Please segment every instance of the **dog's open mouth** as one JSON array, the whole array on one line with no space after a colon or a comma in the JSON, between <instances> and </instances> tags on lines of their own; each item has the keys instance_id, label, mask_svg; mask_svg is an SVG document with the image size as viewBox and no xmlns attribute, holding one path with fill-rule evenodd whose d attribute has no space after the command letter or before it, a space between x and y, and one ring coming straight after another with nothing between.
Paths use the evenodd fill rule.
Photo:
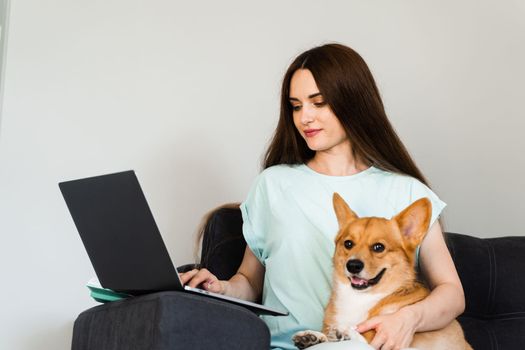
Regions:
<instances>
[{"instance_id":1,"label":"dog's open mouth","mask_svg":"<svg viewBox=\"0 0 525 350\"><path fill-rule=\"evenodd\" d=\"M361 290L365 289L378 283L384 274L387 268L383 268L376 277L373 278L368 280L359 277L354 275L350 277L349 277L352 287L356 289Z\"/></svg>"}]
</instances>

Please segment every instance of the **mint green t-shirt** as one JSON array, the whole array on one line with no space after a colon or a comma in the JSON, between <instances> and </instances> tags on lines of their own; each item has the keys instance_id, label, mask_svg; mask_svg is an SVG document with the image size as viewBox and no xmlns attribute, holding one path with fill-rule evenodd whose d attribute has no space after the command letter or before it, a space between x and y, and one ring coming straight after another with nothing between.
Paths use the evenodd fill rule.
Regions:
<instances>
[{"instance_id":1,"label":"mint green t-shirt","mask_svg":"<svg viewBox=\"0 0 525 350\"><path fill-rule=\"evenodd\" d=\"M287 310L290 316L261 316L270 328L272 348L295 349L291 338L295 332L308 329L321 330L325 307L330 297L332 274L332 256L335 248L334 239L338 231L338 225L332 203L333 192L338 192L358 216L393 217L419 198L428 197L432 203L432 225L446 205L430 189L415 178L388 172L373 167L351 176L329 176L318 173L304 165L279 165L265 169L256 179L246 199L241 206L243 221L243 233L249 247L265 268L265 274L262 301L264 305Z\"/></svg>"}]
</instances>

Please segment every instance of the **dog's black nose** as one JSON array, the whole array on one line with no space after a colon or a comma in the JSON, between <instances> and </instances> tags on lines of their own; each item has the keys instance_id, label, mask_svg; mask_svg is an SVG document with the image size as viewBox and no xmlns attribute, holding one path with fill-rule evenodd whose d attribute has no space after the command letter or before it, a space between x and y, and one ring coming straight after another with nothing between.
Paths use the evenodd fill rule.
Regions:
<instances>
[{"instance_id":1,"label":"dog's black nose","mask_svg":"<svg viewBox=\"0 0 525 350\"><path fill-rule=\"evenodd\" d=\"M356 274L362 271L364 267L364 263L360 260L354 259L353 260L349 260L346 265L347 269L350 273L352 273Z\"/></svg>"}]
</instances>

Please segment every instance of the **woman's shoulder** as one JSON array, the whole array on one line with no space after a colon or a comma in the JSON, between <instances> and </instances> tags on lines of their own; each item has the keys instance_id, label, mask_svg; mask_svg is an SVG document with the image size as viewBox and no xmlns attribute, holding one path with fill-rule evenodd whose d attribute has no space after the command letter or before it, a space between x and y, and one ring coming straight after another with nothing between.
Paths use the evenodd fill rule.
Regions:
<instances>
[{"instance_id":1,"label":"woman's shoulder","mask_svg":"<svg viewBox=\"0 0 525 350\"><path fill-rule=\"evenodd\" d=\"M418 181L417 179L409 175L382 169L378 167L373 166L373 171L372 173L379 177L396 181L405 182L409 182Z\"/></svg>"},{"instance_id":2,"label":"woman's shoulder","mask_svg":"<svg viewBox=\"0 0 525 350\"><path fill-rule=\"evenodd\" d=\"M380 183L379 187L384 191L389 193L390 196L394 196L398 195L399 197L404 198L408 194L412 201L423 197L427 197L438 200L437 196L430 187L415 177L406 174L402 174L378 169L376 172L379 179L378 183Z\"/></svg>"},{"instance_id":3,"label":"woman's shoulder","mask_svg":"<svg viewBox=\"0 0 525 350\"><path fill-rule=\"evenodd\" d=\"M381 188L395 189L401 191L409 191L415 186L426 186L416 178L409 175L390 171L381 169L377 167L374 167L370 174L370 178Z\"/></svg>"},{"instance_id":4,"label":"woman's shoulder","mask_svg":"<svg viewBox=\"0 0 525 350\"><path fill-rule=\"evenodd\" d=\"M283 164L271 166L265 169L258 175L255 181L255 187L274 188L279 188L281 189L289 187L297 178L297 176L300 172L300 165L294 165Z\"/></svg>"},{"instance_id":5,"label":"woman's shoulder","mask_svg":"<svg viewBox=\"0 0 525 350\"><path fill-rule=\"evenodd\" d=\"M280 164L278 165L274 165L265 169L260 173L258 177L263 181L286 183L290 182L300 174L302 173L301 168L305 166L301 164Z\"/></svg>"},{"instance_id":6,"label":"woman's shoulder","mask_svg":"<svg viewBox=\"0 0 525 350\"><path fill-rule=\"evenodd\" d=\"M275 178L286 177L292 174L297 173L298 169L303 165L297 164L281 164L277 165L271 166L263 170L260 175L264 177L271 178Z\"/></svg>"}]
</instances>

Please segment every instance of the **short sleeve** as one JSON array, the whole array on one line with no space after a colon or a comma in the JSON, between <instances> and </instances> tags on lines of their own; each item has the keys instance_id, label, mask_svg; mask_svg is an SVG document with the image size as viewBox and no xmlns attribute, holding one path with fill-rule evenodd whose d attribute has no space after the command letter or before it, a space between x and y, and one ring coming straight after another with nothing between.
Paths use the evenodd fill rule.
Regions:
<instances>
[{"instance_id":1,"label":"short sleeve","mask_svg":"<svg viewBox=\"0 0 525 350\"><path fill-rule=\"evenodd\" d=\"M268 225L270 209L264 181L262 173L256 179L250 190L246 199L240 206L243 222L243 234L249 248L263 265L266 258L266 255L264 247L265 235Z\"/></svg>"},{"instance_id":2,"label":"short sleeve","mask_svg":"<svg viewBox=\"0 0 525 350\"><path fill-rule=\"evenodd\" d=\"M411 203L419 199L424 197L428 198L431 202L432 206L432 215L429 227L438 219L441 213L446 206L446 203L441 200L431 189L415 178L411 186Z\"/></svg>"}]
</instances>

